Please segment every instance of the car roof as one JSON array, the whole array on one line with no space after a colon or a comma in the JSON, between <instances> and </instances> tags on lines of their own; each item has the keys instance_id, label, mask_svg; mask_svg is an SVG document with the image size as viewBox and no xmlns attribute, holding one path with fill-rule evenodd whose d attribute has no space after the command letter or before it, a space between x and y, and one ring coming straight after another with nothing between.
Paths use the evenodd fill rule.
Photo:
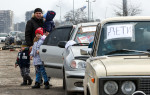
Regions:
<instances>
[{"instance_id":1,"label":"car roof","mask_svg":"<svg viewBox=\"0 0 150 95\"><path fill-rule=\"evenodd\" d=\"M64 25L56 27L57 28L67 28L75 26L73 25Z\"/></svg>"},{"instance_id":2,"label":"car roof","mask_svg":"<svg viewBox=\"0 0 150 95\"><path fill-rule=\"evenodd\" d=\"M0 33L1 34L8 34L6 33Z\"/></svg>"},{"instance_id":3,"label":"car roof","mask_svg":"<svg viewBox=\"0 0 150 95\"><path fill-rule=\"evenodd\" d=\"M150 16L127 16L123 17L116 17L108 18L104 20L100 23L102 23L102 25L108 22L115 22L128 21L150 21Z\"/></svg>"},{"instance_id":4,"label":"car roof","mask_svg":"<svg viewBox=\"0 0 150 95\"><path fill-rule=\"evenodd\" d=\"M85 23L80 23L76 25L80 27L81 26L88 26L92 25L96 25L100 22L89 22Z\"/></svg>"},{"instance_id":5,"label":"car roof","mask_svg":"<svg viewBox=\"0 0 150 95\"><path fill-rule=\"evenodd\" d=\"M22 31L9 31L12 32L16 32L20 33Z\"/></svg>"}]
</instances>

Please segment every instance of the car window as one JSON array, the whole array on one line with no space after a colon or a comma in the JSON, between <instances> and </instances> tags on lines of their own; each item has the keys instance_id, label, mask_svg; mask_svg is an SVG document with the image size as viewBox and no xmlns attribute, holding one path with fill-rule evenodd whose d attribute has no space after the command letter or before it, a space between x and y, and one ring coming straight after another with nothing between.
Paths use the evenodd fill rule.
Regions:
<instances>
[{"instance_id":1,"label":"car window","mask_svg":"<svg viewBox=\"0 0 150 95\"><path fill-rule=\"evenodd\" d=\"M68 27L64 28L57 28L49 34L47 38L46 38L44 43L42 44L47 45L57 46L59 41L68 41L70 36L70 33L72 29L72 27Z\"/></svg>"},{"instance_id":2,"label":"car window","mask_svg":"<svg viewBox=\"0 0 150 95\"><path fill-rule=\"evenodd\" d=\"M77 33L75 37L75 41L78 43L89 43L93 42L94 36L96 30L96 26L89 26L87 27L83 27L79 28Z\"/></svg>"},{"instance_id":3,"label":"car window","mask_svg":"<svg viewBox=\"0 0 150 95\"><path fill-rule=\"evenodd\" d=\"M142 21L144 22L138 21L140 22L129 22L111 23L105 24L102 29L99 45L97 54L98 56L105 55L106 55L114 51L126 49L130 50L145 51L150 50L150 22ZM134 54L137 52L117 52L114 54Z\"/></svg>"},{"instance_id":4,"label":"car window","mask_svg":"<svg viewBox=\"0 0 150 95\"><path fill-rule=\"evenodd\" d=\"M11 32L10 35L15 36L16 36L17 32Z\"/></svg>"},{"instance_id":5,"label":"car window","mask_svg":"<svg viewBox=\"0 0 150 95\"><path fill-rule=\"evenodd\" d=\"M6 34L0 34L0 37L6 37L8 35Z\"/></svg>"},{"instance_id":6,"label":"car window","mask_svg":"<svg viewBox=\"0 0 150 95\"><path fill-rule=\"evenodd\" d=\"M19 32L18 37L22 38L20 37L25 37L25 33L20 33Z\"/></svg>"}]
</instances>

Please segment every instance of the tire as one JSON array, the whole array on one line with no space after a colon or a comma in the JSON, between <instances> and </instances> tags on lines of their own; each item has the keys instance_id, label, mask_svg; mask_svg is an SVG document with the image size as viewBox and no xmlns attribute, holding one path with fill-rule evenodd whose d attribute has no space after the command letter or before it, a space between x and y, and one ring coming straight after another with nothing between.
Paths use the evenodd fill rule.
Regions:
<instances>
[{"instance_id":1,"label":"tire","mask_svg":"<svg viewBox=\"0 0 150 95\"><path fill-rule=\"evenodd\" d=\"M65 80L65 76L64 67L63 70L63 88L65 91L66 86L65 88L66 85Z\"/></svg>"},{"instance_id":2,"label":"tire","mask_svg":"<svg viewBox=\"0 0 150 95\"><path fill-rule=\"evenodd\" d=\"M87 95L90 95L90 93L88 89L87 90Z\"/></svg>"}]
</instances>

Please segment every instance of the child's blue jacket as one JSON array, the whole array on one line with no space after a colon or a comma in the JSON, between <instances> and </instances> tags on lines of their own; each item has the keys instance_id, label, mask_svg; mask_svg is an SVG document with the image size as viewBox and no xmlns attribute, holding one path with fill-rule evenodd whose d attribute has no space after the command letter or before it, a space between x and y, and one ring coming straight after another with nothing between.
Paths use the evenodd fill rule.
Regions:
<instances>
[{"instance_id":1,"label":"child's blue jacket","mask_svg":"<svg viewBox=\"0 0 150 95\"><path fill-rule=\"evenodd\" d=\"M34 42L34 44L32 48L32 50L30 54L31 57L32 55L33 59L33 65L42 65L43 63L42 62L39 54L37 54L37 51L39 51L40 47L43 43L45 38L41 37L37 42Z\"/></svg>"}]
</instances>

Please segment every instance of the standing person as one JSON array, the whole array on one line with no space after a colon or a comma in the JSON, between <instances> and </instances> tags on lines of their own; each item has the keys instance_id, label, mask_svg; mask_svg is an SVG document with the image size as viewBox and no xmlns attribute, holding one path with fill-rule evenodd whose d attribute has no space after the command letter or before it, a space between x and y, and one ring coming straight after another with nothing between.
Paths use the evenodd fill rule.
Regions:
<instances>
[{"instance_id":1,"label":"standing person","mask_svg":"<svg viewBox=\"0 0 150 95\"><path fill-rule=\"evenodd\" d=\"M28 21L27 22L25 32L25 40L27 44L30 48L30 50L33 44L33 40L35 36L35 30L40 27L43 27L43 21L44 23L43 18L43 13L41 8L36 8L34 11L33 17Z\"/></svg>"},{"instance_id":2,"label":"standing person","mask_svg":"<svg viewBox=\"0 0 150 95\"><path fill-rule=\"evenodd\" d=\"M30 71L30 58L29 53L30 55L29 49L26 44L27 43L23 43L21 46L21 49L19 53L18 51L18 54L17 59L15 65L15 69L18 65L20 67L20 71L23 78L23 84L22 82L21 86L26 85L31 85L32 84L32 80L30 76L29 77Z\"/></svg>"},{"instance_id":3,"label":"standing person","mask_svg":"<svg viewBox=\"0 0 150 95\"><path fill-rule=\"evenodd\" d=\"M40 55L39 57L39 52L40 46L43 44L45 37L41 35L43 35L43 28L39 27L41 28L38 28L35 32L36 37L34 39L34 44L32 48L32 50L30 54L30 56L31 60L33 56L33 65L35 66L36 72L36 76L35 85L31 87L34 88L40 88L40 87L41 73L44 79L44 83L45 87L43 88L48 89L49 89L49 84L47 75L42 61L41 60Z\"/></svg>"},{"instance_id":4,"label":"standing person","mask_svg":"<svg viewBox=\"0 0 150 95\"><path fill-rule=\"evenodd\" d=\"M31 51L32 48L33 42L33 40L35 36L35 30L40 27L43 27L44 20L43 19L43 13L41 8L36 8L34 11L34 13L32 17L29 21L27 21L25 32L25 40L27 44L27 45ZM43 81L41 77L41 85Z\"/></svg>"}]
</instances>

